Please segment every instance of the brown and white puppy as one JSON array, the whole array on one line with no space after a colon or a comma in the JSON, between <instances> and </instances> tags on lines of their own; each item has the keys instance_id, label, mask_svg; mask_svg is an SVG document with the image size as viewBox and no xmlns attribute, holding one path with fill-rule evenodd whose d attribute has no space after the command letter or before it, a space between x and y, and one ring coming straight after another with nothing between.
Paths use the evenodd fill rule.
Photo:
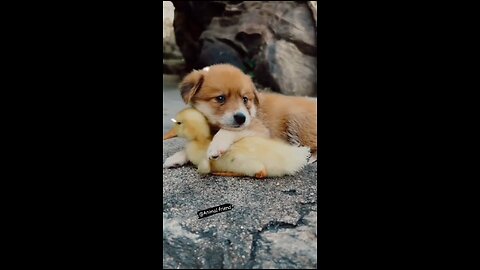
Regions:
<instances>
[{"instance_id":1,"label":"brown and white puppy","mask_svg":"<svg viewBox=\"0 0 480 270\"><path fill-rule=\"evenodd\" d=\"M292 144L311 147L312 155L311 162L316 161L317 139L317 131L316 126L317 118L316 109L317 103L315 98L286 96L272 93L259 93L248 75L244 74L240 69L228 64L217 64L198 71L196 70L187 75L180 84L180 89L183 100L204 114L208 120L215 134L206 155L211 159L216 159L229 149L230 145L241 138L248 136L262 136L282 139ZM169 167L186 163L186 155L181 151L166 160L164 167Z\"/></svg>"}]
</instances>

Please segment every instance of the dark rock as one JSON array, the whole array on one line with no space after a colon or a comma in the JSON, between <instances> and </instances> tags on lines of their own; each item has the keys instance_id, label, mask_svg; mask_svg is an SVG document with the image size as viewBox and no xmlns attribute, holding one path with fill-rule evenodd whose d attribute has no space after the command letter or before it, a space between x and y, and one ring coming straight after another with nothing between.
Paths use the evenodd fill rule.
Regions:
<instances>
[{"instance_id":1,"label":"dark rock","mask_svg":"<svg viewBox=\"0 0 480 270\"><path fill-rule=\"evenodd\" d=\"M275 91L291 95L301 95L316 96L316 5L306 1L280 1L276 2L262 1L172 1L175 7L175 13L174 26L177 43L185 59L187 70L203 68L208 65L219 63L230 63L242 69L263 87L268 87Z\"/></svg>"},{"instance_id":2,"label":"dark rock","mask_svg":"<svg viewBox=\"0 0 480 270\"><path fill-rule=\"evenodd\" d=\"M218 40L205 40L203 44L201 52L196 63L192 68L198 69L215 64L220 63L229 63L243 70L246 69L242 62L242 58L236 50L230 46Z\"/></svg>"}]
</instances>

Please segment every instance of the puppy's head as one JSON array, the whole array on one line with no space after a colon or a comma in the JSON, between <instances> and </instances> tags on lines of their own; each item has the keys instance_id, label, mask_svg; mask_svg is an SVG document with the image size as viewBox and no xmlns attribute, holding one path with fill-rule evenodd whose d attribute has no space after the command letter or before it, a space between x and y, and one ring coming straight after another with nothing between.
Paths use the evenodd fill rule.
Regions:
<instances>
[{"instance_id":1,"label":"puppy's head","mask_svg":"<svg viewBox=\"0 0 480 270\"><path fill-rule=\"evenodd\" d=\"M249 125L256 114L258 103L258 94L250 77L244 74L240 69L228 64L217 64L203 69L199 71L195 70L186 76L180 84L180 89L182 97L186 104L190 104L205 115L210 123L229 130L239 130L243 129Z\"/></svg>"}]
</instances>

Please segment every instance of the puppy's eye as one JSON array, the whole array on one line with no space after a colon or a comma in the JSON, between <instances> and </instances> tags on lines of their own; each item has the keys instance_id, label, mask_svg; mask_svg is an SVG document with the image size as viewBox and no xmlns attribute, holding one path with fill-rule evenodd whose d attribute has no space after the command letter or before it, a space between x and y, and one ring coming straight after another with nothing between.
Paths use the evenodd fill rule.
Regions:
<instances>
[{"instance_id":1,"label":"puppy's eye","mask_svg":"<svg viewBox=\"0 0 480 270\"><path fill-rule=\"evenodd\" d=\"M221 96L218 96L215 98L217 102L222 103L224 103L226 98L225 97L224 95L219 95Z\"/></svg>"},{"instance_id":2,"label":"puppy's eye","mask_svg":"<svg viewBox=\"0 0 480 270\"><path fill-rule=\"evenodd\" d=\"M247 104L248 102L248 98L244 96L243 99L244 104Z\"/></svg>"}]
</instances>

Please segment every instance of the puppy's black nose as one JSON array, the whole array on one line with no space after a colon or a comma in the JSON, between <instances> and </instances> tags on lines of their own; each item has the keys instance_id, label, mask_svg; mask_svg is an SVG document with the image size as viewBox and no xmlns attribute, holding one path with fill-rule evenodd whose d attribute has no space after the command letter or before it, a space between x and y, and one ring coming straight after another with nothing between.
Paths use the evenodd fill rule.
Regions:
<instances>
[{"instance_id":1,"label":"puppy's black nose","mask_svg":"<svg viewBox=\"0 0 480 270\"><path fill-rule=\"evenodd\" d=\"M239 124L240 125L241 125L245 122L246 118L244 114L240 113L238 113L234 115L234 118L235 122Z\"/></svg>"}]
</instances>

